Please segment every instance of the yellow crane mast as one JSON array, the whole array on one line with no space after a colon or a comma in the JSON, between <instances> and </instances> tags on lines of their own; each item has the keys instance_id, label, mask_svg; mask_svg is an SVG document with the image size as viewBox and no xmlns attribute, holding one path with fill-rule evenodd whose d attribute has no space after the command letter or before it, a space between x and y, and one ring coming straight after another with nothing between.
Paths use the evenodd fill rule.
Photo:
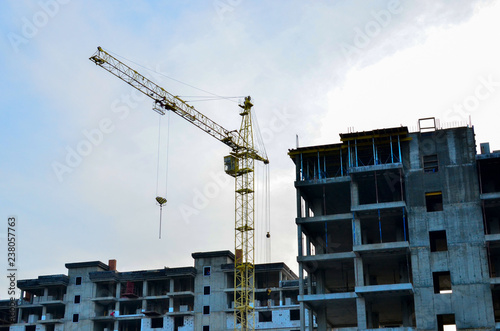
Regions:
<instances>
[{"instance_id":1,"label":"yellow crane mast","mask_svg":"<svg viewBox=\"0 0 500 331\"><path fill-rule=\"evenodd\" d=\"M114 57L100 47L90 60L154 100L153 110L163 115L170 110L225 144L231 148L230 155L224 157L225 172L235 178L235 255L234 274L235 330L255 330L254 306L255 290L255 278L254 261L255 257L254 220L254 160L260 161L265 164L269 163L267 156L254 148L251 109L253 105L250 97L246 97L240 111L242 118L239 132L227 130L201 113L178 97L173 95L147 78Z\"/></svg>"}]
</instances>

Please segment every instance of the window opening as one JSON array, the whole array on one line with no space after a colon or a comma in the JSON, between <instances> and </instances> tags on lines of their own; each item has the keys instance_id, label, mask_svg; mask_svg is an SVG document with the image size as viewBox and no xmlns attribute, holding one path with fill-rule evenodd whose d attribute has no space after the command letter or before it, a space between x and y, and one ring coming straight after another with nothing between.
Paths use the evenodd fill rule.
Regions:
<instances>
[{"instance_id":1,"label":"window opening","mask_svg":"<svg viewBox=\"0 0 500 331\"><path fill-rule=\"evenodd\" d=\"M426 204L427 212L441 211L443 210L443 206L442 193L441 191L437 192L429 192L425 193Z\"/></svg>"},{"instance_id":2,"label":"window opening","mask_svg":"<svg viewBox=\"0 0 500 331\"><path fill-rule=\"evenodd\" d=\"M445 271L443 272L433 272L434 293L439 294L443 294L452 293L451 278L450 273L449 271Z\"/></svg>"},{"instance_id":3,"label":"window opening","mask_svg":"<svg viewBox=\"0 0 500 331\"><path fill-rule=\"evenodd\" d=\"M431 252L447 251L447 242L446 233L445 229L440 231L431 231L429 232L430 242L430 246Z\"/></svg>"}]
</instances>

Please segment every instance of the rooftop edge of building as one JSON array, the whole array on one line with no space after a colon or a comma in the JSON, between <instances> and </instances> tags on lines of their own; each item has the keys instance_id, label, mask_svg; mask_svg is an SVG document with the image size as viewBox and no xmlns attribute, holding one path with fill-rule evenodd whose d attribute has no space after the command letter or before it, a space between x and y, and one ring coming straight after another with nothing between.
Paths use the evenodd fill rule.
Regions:
<instances>
[{"instance_id":1,"label":"rooftop edge of building","mask_svg":"<svg viewBox=\"0 0 500 331\"><path fill-rule=\"evenodd\" d=\"M109 266L106 264L100 261L85 261L87 262L82 262L66 263L65 266L68 270L69 269L88 268L97 267L107 271L109 270Z\"/></svg>"},{"instance_id":2,"label":"rooftop edge of building","mask_svg":"<svg viewBox=\"0 0 500 331\"><path fill-rule=\"evenodd\" d=\"M219 251L201 252L196 252L191 254L193 259L207 258L224 257L229 257L230 259L234 261L235 256L234 255L231 251L227 250L223 250Z\"/></svg>"}]
</instances>

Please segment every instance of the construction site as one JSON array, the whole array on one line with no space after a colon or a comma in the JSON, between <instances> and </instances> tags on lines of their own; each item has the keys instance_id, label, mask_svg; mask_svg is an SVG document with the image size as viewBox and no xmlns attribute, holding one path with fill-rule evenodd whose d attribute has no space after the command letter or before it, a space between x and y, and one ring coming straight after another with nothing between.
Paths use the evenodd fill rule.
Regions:
<instances>
[{"instance_id":1,"label":"construction site","mask_svg":"<svg viewBox=\"0 0 500 331\"><path fill-rule=\"evenodd\" d=\"M488 143L480 143L480 153L476 153L475 133L471 125L441 129L433 118L419 120L418 130L412 133L405 126L339 134L341 143L290 149L288 153L296 168L297 245L298 276L284 262L255 264L251 296L252 304L246 318L253 323L248 329L237 315L235 264L239 258L230 251L201 252L192 254L194 266L123 272L117 271L116 260L67 263L68 274L52 275L17 281L22 295L17 304L16 323L8 323L9 301L0 301L1 330L21 331L42 330L78 330L119 331L146 330L202 331L240 329L302 331L407 330L500 330L500 161L500 151L491 151Z\"/></svg>"},{"instance_id":2,"label":"construction site","mask_svg":"<svg viewBox=\"0 0 500 331\"><path fill-rule=\"evenodd\" d=\"M234 180L234 248L225 250L193 253L194 266L119 272L116 260L73 262L66 263L67 274L41 275L36 278L16 280L20 298L0 301L0 330L27 331L95 330L108 331L171 330L175 331L270 330L296 331L413 330L500 330L500 248L500 151L490 150L489 143L481 143L478 153L472 124L442 127L434 117L420 119L416 131L403 126L340 134L340 143L288 149L288 154L295 167L295 181L296 201L289 201L290 206L296 205L296 219L289 219L289 225L297 227L297 258L298 266L270 261L269 190L269 160L253 114L253 100L249 95L239 103L240 129L227 129L103 49L99 47L89 60L153 101L153 110L161 116L172 113L224 144L230 151L223 159L224 172ZM264 226L266 263L256 263L256 205L256 163L262 163L266 169L261 198L264 203ZM158 162L156 203L160 211L160 239L163 207L167 205L167 197L158 193Z\"/></svg>"}]
</instances>

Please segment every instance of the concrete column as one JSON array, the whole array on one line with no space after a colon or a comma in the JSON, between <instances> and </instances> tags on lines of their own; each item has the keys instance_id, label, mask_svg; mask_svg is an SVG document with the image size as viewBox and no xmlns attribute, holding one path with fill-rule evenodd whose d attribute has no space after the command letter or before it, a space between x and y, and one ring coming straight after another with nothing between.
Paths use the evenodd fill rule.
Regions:
<instances>
[{"instance_id":1,"label":"concrete column","mask_svg":"<svg viewBox=\"0 0 500 331\"><path fill-rule=\"evenodd\" d=\"M304 273L303 266L302 262L299 262L299 296L303 296L304 294ZM305 307L303 302L301 300L300 305L300 329L301 331L305 331Z\"/></svg>"},{"instance_id":2,"label":"concrete column","mask_svg":"<svg viewBox=\"0 0 500 331\"><path fill-rule=\"evenodd\" d=\"M358 327L357 325L358 330L367 328L367 317L366 310L365 299L361 297L356 298L357 313L357 317Z\"/></svg>"},{"instance_id":3,"label":"concrete column","mask_svg":"<svg viewBox=\"0 0 500 331\"><path fill-rule=\"evenodd\" d=\"M358 185L353 176L351 176L351 186L350 184L351 192L351 206L358 206L359 204L359 194Z\"/></svg>"},{"instance_id":4,"label":"concrete column","mask_svg":"<svg viewBox=\"0 0 500 331\"><path fill-rule=\"evenodd\" d=\"M117 283L116 288L116 292L115 296L118 300L120 298L121 290L121 283ZM120 311L120 302L118 301L116 301L115 306L115 311L118 312ZM115 330L119 329L118 328L118 323L116 320L115 325ZM115 315L116 317L116 314Z\"/></svg>"},{"instance_id":5,"label":"concrete column","mask_svg":"<svg viewBox=\"0 0 500 331\"><path fill-rule=\"evenodd\" d=\"M171 297L169 299L169 312L174 312L174 299L175 298ZM175 280L171 279L169 281L170 288L169 292L174 292L174 281Z\"/></svg>"},{"instance_id":6,"label":"concrete column","mask_svg":"<svg viewBox=\"0 0 500 331\"><path fill-rule=\"evenodd\" d=\"M279 305L282 306L284 305L283 297L283 293L280 287L279 292L279 301L280 301ZM283 278L283 274L281 270L279 272L279 282L281 285Z\"/></svg>"},{"instance_id":7,"label":"concrete column","mask_svg":"<svg viewBox=\"0 0 500 331\"><path fill-rule=\"evenodd\" d=\"M354 259L355 279L355 286L363 286L365 285L364 272L363 262L361 257L357 257L355 258Z\"/></svg>"},{"instance_id":8,"label":"concrete column","mask_svg":"<svg viewBox=\"0 0 500 331\"><path fill-rule=\"evenodd\" d=\"M325 275L325 271L323 270L317 270L315 274L316 278L316 293L319 294L326 294L325 284L326 282Z\"/></svg>"},{"instance_id":9,"label":"concrete column","mask_svg":"<svg viewBox=\"0 0 500 331\"><path fill-rule=\"evenodd\" d=\"M141 296L146 297L148 294L148 283L145 279L145 281L143 281L143 295ZM147 303L146 299L143 299L142 302L142 309L144 312L147 308Z\"/></svg>"},{"instance_id":10,"label":"concrete column","mask_svg":"<svg viewBox=\"0 0 500 331\"><path fill-rule=\"evenodd\" d=\"M326 311L326 307L323 305L316 310L317 312L317 323L318 327L317 330L320 331L327 331L327 324Z\"/></svg>"},{"instance_id":11,"label":"concrete column","mask_svg":"<svg viewBox=\"0 0 500 331\"><path fill-rule=\"evenodd\" d=\"M19 308L17 314L18 312L17 319L17 323L21 323L22 322L21 320L22 312L22 308Z\"/></svg>"},{"instance_id":12,"label":"concrete column","mask_svg":"<svg viewBox=\"0 0 500 331\"><path fill-rule=\"evenodd\" d=\"M363 234L361 230L361 223L359 218L354 218L352 222L353 222L354 233L353 244L356 245L362 245L362 235L366 236L366 234Z\"/></svg>"}]
</instances>

